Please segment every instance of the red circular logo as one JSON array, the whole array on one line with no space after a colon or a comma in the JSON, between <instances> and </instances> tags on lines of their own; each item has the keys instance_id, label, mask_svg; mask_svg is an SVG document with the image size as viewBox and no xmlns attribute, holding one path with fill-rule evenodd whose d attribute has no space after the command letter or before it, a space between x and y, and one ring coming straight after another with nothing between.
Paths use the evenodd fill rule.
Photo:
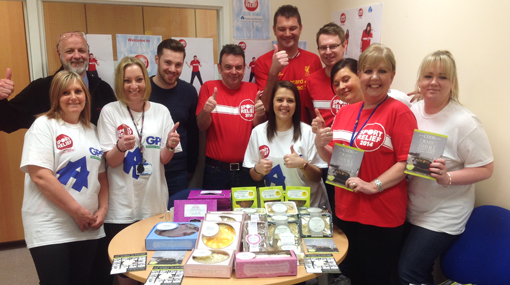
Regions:
<instances>
[{"instance_id":1,"label":"red circular logo","mask_svg":"<svg viewBox=\"0 0 510 285\"><path fill-rule=\"evenodd\" d=\"M186 49L187 43L184 39L180 39L179 41Z\"/></svg>"},{"instance_id":2,"label":"red circular logo","mask_svg":"<svg viewBox=\"0 0 510 285\"><path fill-rule=\"evenodd\" d=\"M386 136L385 130L383 126L377 122L373 124L368 124L361 130L356 138L355 142L355 146L368 152L374 151L380 148L384 143Z\"/></svg>"},{"instance_id":3,"label":"red circular logo","mask_svg":"<svg viewBox=\"0 0 510 285\"><path fill-rule=\"evenodd\" d=\"M335 116L342 107L348 105L348 104L339 99L337 96L335 96L331 99L330 104L330 106L332 114Z\"/></svg>"},{"instance_id":4,"label":"red circular logo","mask_svg":"<svg viewBox=\"0 0 510 285\"><path fill-rule=\"evenodd\" d=\"M246 50L247 45L246 44L245 42L241 41L238 45L244 50Z\"/></svg>"},{"instance_id":5,"label":"red circular logo","mask_svg":"<svg viewBox=\"0 0 510 285\"><path fill-rule=\"evenodd\" d=\"M258 0L245 0L244 3L245 7L248 11L253 12L258 8Z\"/></svg>"},{"instance_id":6,"label":"red circular logo","mask_svg":"<svg viewBox=\"0 0 510 285\"><path fill-rule=\"evenodd\" d=\"M121 139L124 135L124 129L123 125L119 125L121 126L118 126L117 131L118 139ZM133 134L133 130L128 126L127 127L127 134L125 135L131 135Z\"/></svg>"},{"instance_id":7,"label":"red circular logo","mask_svg":"<svg viewBox=\"0 0 510 285\"><path fill-rule=\"evenodd\" d=\"M68 149L73 147L73 143L72 139L68 136L64 134L59 134L56 139L56 143L57 149L61 150Z\"/></svg>"},{"instance_id":8,"label":"red circular logo","mask_svg":"<svg viewBox=\"0 0 510 285\"><path fill-rule=\"evenodd\" d=\"M346 20L346 14L344 13L342 13L340 17L340 20L341 24L345 24Z\"/></svg>"},{"instance_id":9,"label":"red circular logo","mask_svg":"<svg viewBox=\"0 0 510 285\"><path fill-rule=\"evenodd\" d=\"M358 12L359 19L360 18L362 18L363 14L363 10L361 7Z\"/></svg>"},{"instance_id":10,"label":"red circular logo","mask_svg":"<svg viewBox=\"0 0 510 285\"><path fill-rule=\"evenodd\" d=\"M255 112L255 108L254 103L251 99L246 99L242 101L239 107L239 111L240 115L244 120L251 121L254 119Z\"/></svg>"},{"instance_id":11,"label":"red circular logo","mask_svg":"<svg viewBox=\"0 0 510 285\"><path fill-rule=\"evenodd\" d=\"M262 158L267 159L269 157L270 151L269 147L267 145L263 145L259 147L259 153L261 153L265 156Z\"/></svg>"},{"instance_id":12,"label":"red circular logo","mask_svg":"<svg viewBox=\"0 0 510 285\"><path fill-rule=\"evenodd\" d=\"M139 54L135 56L135 57L139 59L144 63L146 68L150 67L149 66L149 61L146 56Z\"/></svg>"}]
</instances>

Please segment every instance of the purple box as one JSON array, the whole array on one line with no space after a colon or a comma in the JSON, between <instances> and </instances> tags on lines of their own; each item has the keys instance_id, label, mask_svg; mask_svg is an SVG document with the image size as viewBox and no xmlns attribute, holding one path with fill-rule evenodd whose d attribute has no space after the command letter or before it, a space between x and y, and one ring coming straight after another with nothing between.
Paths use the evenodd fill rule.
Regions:
<instances>
[{"instance_id":1,"label":"purple box","mask_svg":"<svg viewBox=\"0 0 510 285\"><path fill-rule=\"evenodd\" d=\"M218 211L226 211L231 210L231 190L191 190L188 199L193 200L197 199L204 200L217 200L217 207Z\"/></svg>"},{"instance_id":2,"label":"purple box","mask_svg":"<svg viewBox=\"0 0 510 285\"><path fill-rule=\"evenodd\" d=\"M205 214L210 211L217 211L217 201L213 199L206 200L174 200L174 222L189 222L195 219L200 220L204 220Z\"/></svg>"}]
</instances>

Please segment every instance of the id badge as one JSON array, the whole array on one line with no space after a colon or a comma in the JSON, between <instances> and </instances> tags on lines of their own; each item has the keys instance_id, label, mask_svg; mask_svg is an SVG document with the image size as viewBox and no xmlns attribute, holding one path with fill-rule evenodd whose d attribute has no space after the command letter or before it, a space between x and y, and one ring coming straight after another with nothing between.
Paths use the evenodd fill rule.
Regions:
<instances>
[{"instance_id":1,"label":"id badge","mask_svg":"<svg viewBox=\"0 0 510 285\"><path fill-rule=\"evenodd\" d=\"M138 171L141 170L137 168L137 175L151 175L153 171L152 170L152 164L146 162L144 163L143 164L143 171L141 172Z\"/></svg>"}]
</instances>

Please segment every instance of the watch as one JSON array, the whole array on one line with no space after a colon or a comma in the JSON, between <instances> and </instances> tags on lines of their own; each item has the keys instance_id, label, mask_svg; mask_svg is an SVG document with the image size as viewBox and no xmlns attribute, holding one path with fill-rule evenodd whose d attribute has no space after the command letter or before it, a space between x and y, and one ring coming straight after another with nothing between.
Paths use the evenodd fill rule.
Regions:
<instances>
[{"instance_id":1,"label":"watch","mask_svg":"<svg viewBox=\"0 0 510 285\"><path fill-rule=\"evenodd\" d=\"M377 180L374 180L374 182L377 187L379 192L381 192L385 189L383 189L383 185L381 181L379 179L375 179Z\"/></svg>"}]
</instances>

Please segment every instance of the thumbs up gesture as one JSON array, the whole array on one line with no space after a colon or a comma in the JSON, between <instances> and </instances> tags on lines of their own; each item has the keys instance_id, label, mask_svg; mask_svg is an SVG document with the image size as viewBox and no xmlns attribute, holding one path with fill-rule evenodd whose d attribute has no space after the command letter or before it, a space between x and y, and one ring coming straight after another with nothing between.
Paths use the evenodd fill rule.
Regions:
<instances>
[{"instance_id":1,"label":"thumbs up gesture","mask_svg":"<svg viewBox=\"0 0 510 285\"><path fill-rule=\"evenodd\" d=\"M14 83L11 79L12 75L12 72L10 68L7 68L6 72L6 76L5 78L0 80L0 100L5 99L7 99L14 91Z\"/></svg>"},{"instance_id":2,"label":"thumbs up gesture","mask_svg":"<svg viewBox=\"0 0 510 285\"><path fill-rule=\"evenodd\" d=\"M272 162L271 160L265 158L265 154L263 150L260 150L259 154L260 154L259 160L255 166L258 173L259 173L265 176L266 175L271 172L273 163Z\"/></svg>"},{"instance_id":3,"label":"thumbs up gesture","mask_svg":"<svg viewBox=\"0 0 510 285\"><path fill-rule=\"evenodd\" d=\"M179 126L179 124L181 123L177 122L170 131L168 135L167 142L167 147L173 148L177 147L180 141L180 136L176 131Z\"/></svg>"},{"instance_id":4,"label":"thumbs up gesture","mask_svg":"<svg viewBox=\"0 0 510 285\"><path fill-rule=\"evenodd\" d=\"M289 64L289 57L286 51L284 50L278 51L278 47L275 43L274 46L274 50L271 67L270 70L270 74L274 75L278 75L283 69L283 68Z\"/></svg>"},{"instance_id":5,"label":"thumbs up gesture","mask_svg":"<svg viewBox=\"0 0 510 285\"><path fill-rule=\"evenodd\" d=\"M121 151L124 152L126 151L134 148L136 144L136 138L133 134L129 134L129 129L127 125L125 124L123 124L123 134L121 138L118 142L118 145Z\"/></svg>"},{"instance_id":6,"label":"thumbs up gesture","mask_svg":"<svg viewBox=\"0 0 510 285\"><path fill-rule=\"evenodd\" d=\"M318 109L316 107L315 112L317 116L312 122L312 132L313 130L313 125L315 121L316 127L316 131L313 133L316 133L315 142L316 147L323 147L329 144L331 141L333 137L332 135L332 131L330 127L325 127L325 122L320 113Z\"/></svg>"},{"instance_id":7,"label":"thumbs up gesture","mask_svg":"<svg viewBox=\"0 0 510 285\"><path fill-rule=\"evenodd\" d=\"M257 116L261 116L265 115L265 112L266 110L263 103L261 99L263 92L264 91L258 91L257 93L255 107L255 112Z\"/></svg>"},{"instance_id":8,"label":"thumbs up gesture","mask_svg":"<svg viewBox=\"0 0 510 285\"><path fill-rule=\"evenodd\" d=\"M306 161L302 156L295 151L293 145L290 148L291 153L284 156L284 163L287 168L297 168L302 166Z\"/></svg>"},{"instance_id":9,"label":"thumbs up gesture","mask_svg":"<svg viewBox=\"0 0 510 285\"><path fill-rule=\"evenodd\" d=\"M211 113L215 108L217 104L216 100L217 94L217 89L215 86L213 94L209 97L205 104L203 108L203 110L209 113Z\"/></svg>"}]
</instances>

